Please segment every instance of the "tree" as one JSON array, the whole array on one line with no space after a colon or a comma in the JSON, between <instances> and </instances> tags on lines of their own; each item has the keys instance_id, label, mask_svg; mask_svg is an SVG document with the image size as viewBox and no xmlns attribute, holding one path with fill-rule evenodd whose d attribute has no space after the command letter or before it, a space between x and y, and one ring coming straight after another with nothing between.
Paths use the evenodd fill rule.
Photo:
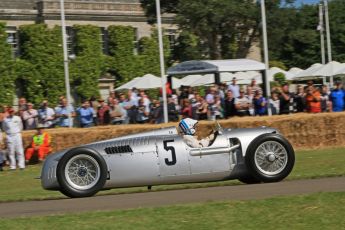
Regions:
<instances>
[{"instance_id":1,"label":"tree","mask_svg":"<svg viewBox=\"0 0 345 230\"><path fill-rule=\"evenodd\" d=\"M186 60L189 55L183 56L184 52L183 48L187 49L188 53L204 58L218 59L227 58L245 57L250 47L257 37L258 14L258 6L251 0L245 0L241 1L235 0L210 0L196 1L192 0L174 1L162 1L162 12L176 13L176 21L182 33L186 32L180 39L179 53L174 56ZM155 0L141 0L142 4L149 19L152 23L155 15ZM180 41L189 38L197 39L200 50L186 46Z\"/></svg>"},{"instance_id":2,"label":"tree","mask_svg":"<svg viewBox=\"0 0 345 230\"><path fill-rule=\"evenodd\" d=\"M203 55L204 57L203 48L202 50L203 45L201 42L200 38L194 34L189 32L185 30L181 32L178 36L177 41L174 47L173 52L173 60L185 61L202 59Z\"/></svg>"},{"instance_id":3,"label":"tree","mask_svg":"<svg viewBox=\"0 0 345 230\"><path fill-rule=\"evenodd\" d=\"M340 62L345 62L345 35L344 37L345 31L345 17L344 13L345 9L345 2L342 0L333 0L329 2L329 9L330 15L329 13L330 21L330 29L332 45L332 50L333 60L336 60Z\"/></svg>"},{"instance_id":4,"label":"tree","mask_svg":"<svg viewBox=\"0 0 345 230\"><path fill-rule=\"evenodd\" d=\"M153 24L157 22L156 15L156 4L155 0L140 0L141 3L145 11L147 18L148 23ZM161 13L177 13L177 9L178 3L181 1L177 0L163 0L165 1L160 1L161 11Z\"/></svg>"},{"instance_id":5,"label":"tree","mask_svg":"<svg viewBox=\"0 0 345 230\"><path fill-rule=\"evenodd\" d=\"M178 7L177 22L182 30L186 30L198 36L205 45L207 56L206 58L216 59L220 59L224 57L245 57L254 40L257 36L257 19L258 7L250 0L239 1L233 0L217 0L219 1L210 0L196 1L190 0L179 1ZM230 49L231 45L236 40L238 47L234 50Z\"/></svg>"}]
</instances>

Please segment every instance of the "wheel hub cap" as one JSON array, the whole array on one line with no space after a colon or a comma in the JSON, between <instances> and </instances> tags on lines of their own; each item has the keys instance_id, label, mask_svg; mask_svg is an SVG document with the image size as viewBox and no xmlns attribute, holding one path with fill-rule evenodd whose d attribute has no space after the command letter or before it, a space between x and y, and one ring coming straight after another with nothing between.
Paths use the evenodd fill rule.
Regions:
<instances>
[{"instance_id":1,"label":"wheel hub cap","mask_svg":"<svg viewBox=\"0 0 345 230\"><path fill-rule=\"evenodd\" d=\"M65 169L65 174L67 182L74 188L81 190L86 190L91 188L96 185L100 178L100 166L96 160L92 157L88 155L84 154L80 154L73 157L67 162Z\"/></svg>"},{"instance_id":2,"label":"wheel hub cap","mask_svg":"<svg viewBox=\"0 0 345 230\"><path fill-rule=\"evenodd\" d=\"M79 168L78 172L78 176L83 177L85 177L87 174L87 169L82 167L80 168Z\"/></svg>"},{"instance_id":3,"label":"wheel hub cap","mask_svg":"<svg viewBox=\"0 0 345 230\"><path fill-rule=\"evenodd\" d=\"M265 174L268 175L276 175L283 171L287 164L288 160L288 154L286 149L280 142L276 141L266 141L264 142L258 146L255 152L255 159L254 157L256 167L260 172Z\"/></svg>"},{"instance_id":4,"label":"wheel hub cap","mask_svg":"<svg viewBox=\"0 0 345 230\"><path fill-rule=\"evenodd\" d=\"M275 153L269 153L267 156L267 160L270 162L274 162L276 159L275 155L273 154Z\"/></svg>"}]
</instances>

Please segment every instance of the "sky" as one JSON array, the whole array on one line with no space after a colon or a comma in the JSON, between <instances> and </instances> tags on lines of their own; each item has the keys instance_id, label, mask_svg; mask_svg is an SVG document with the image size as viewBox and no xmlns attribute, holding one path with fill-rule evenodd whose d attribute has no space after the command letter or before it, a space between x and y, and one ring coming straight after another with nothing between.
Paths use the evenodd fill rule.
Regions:
<instances>
[{"instance_id":1,"label":"sky","mask_svg":"<svg viewBox=\"0 0 345 230\"><path fill-rule=\"evenodd\" d=\"M303 3L304 4L316 4L320 2L320 0L296 0L296 5L299 5Z\"/></svg>"}]
</instances>

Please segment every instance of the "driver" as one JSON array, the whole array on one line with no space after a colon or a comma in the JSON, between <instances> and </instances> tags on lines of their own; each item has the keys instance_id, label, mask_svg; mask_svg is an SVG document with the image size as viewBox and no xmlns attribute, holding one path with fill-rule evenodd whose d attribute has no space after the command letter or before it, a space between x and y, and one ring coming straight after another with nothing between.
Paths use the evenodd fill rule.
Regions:
<instances>
[{"instance_id":1,"label":"driver","mask_svg":"<svg viewBox=\"0 0 345 230\"><path fill-rule=\"evenodd\" d=\"M180 130L183 134L183 138L187 145L193 148L206 147L214 140L215 136L214 132L207 137L198 141L197 136L195 136L197 127L198 121L190 118L185 118L180 121L179 126Z\"/></svg>"}]
</instances>

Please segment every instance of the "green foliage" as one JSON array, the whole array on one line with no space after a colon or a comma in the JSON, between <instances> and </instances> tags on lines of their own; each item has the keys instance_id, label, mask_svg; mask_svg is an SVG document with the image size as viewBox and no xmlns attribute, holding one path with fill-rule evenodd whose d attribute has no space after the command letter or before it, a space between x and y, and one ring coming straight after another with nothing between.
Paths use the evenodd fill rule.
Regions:
<instances>
[{"instance_id":1,"label":"green foliage","mask_svg":"<svg viewBox=\"0 0 345 230\"><path fill-rule=\"evenodd\" d=\"M201 50L202 45L199 37L194 34L187 31L182 31L179 35L177 39L177 42L174 48L173 53L173 59L176 60L183 61L194 60L198 60L202 59L202 48Z\"/></svg>"},{"instance_id":2,"label":"green foliage","mask_svg":"<svg viewBox=\"0 0 345 230\"><path fill-rule=\"evenodd\" d=\"M61 28L57 26L50 30L45 24L34 24L32 25L24 25L20 27L20 43L22 53L21 58L24 61L18 63L18 79L25 82L25 88L24 95L28 100L38 104L45 98L52 102L56 102L59 95L65 95L65 87L63 63L62 41L61 34Z\"/></svg>"},{"instance_id":3,"label":"green foliage","mask_svg":"<svg viewBox=\"0 0 345 230\"><path fill-rule=\"evenodd\" d=\"M138 58L134 55L135 45L135 31L133 27L127 26L108 26L109 44L109 53L112 58L108 60L108 64L110 69L114 69L116 73L116 84L121 85L121 84L129 81L134 78L138 76L137 69L138 71Z\"/></svg>"},{"instance_id":4,"label":"green foliage","mask_svg":"<svg viewBox=\"0 0 345 230\"><path fill-rule=\"evenodd\" d=\"M279 61L271 60L273 61L269 61L269 66L272 67L277 67L283 70L287 70L287 68L283 62Z\"/></svg>"},{"instance_id":5,"label":"green foliage","mask_svg":"<svg viewBox=\"0 0 345 230\"><path fill-rule=\"evenodd\" d=\"M107 229L142 229L149 230L158 229L162 230L173 229L213 229L222 230L229 229L229 225L233 229L256 229L260 230L265 229L269 230L276 229L284 230L295 229L323 229L328 230L339 229L343 229L344 223L343 213L345 212L345 192L326 192L318 193L312 194L281 196L271 198L247 200L239 201L234 198L219 202L211 201L196 203L186 203L161 207L151 207L135 208L128 210L90 211L85 210L85 213L75 213L71 212L57 215L40 215L28 217L2 218L1 223L4 229L71 229L71 224L75 230L90 229ZM232 191L231 186L228 190Z\"/></svg>"},{"instance_id":6,"label":"green foliage","mask_svg":"<svg viewBox=\"0 0 345 230\"><path fill-rule=\"evenodd\" d=\"M153 24L157 22L156 15L156 1L154 0L140 0L140 2L142 5L145 11L147 18L148 23ZM167 12L170 13L177 13L177 7L179 0L163 0L165 1L160 1L160 9L162 14Z\"/></svg>"},{"instance_id":7,"label":"green foliage","mask_svg":"<svg viewBox=\"0 0 345 230\"><path fill-rule=\"evenodd\" d=\"M138 47L135 47L134 34L134 28L129 26L111 26L108 28L109 40L109 52L112 58L108 59L108 68L114 68L117 76L116 84L120 85L131 80L136 77L140 77L148 73L160 76L160 70L159 51L157 31L153 30L151 37L142 37L138 43ZM165 62L169 63L170 52L168 40L165 36L163 39ZM135 54L135 49L138 48L138 54Z\"/></svg>"},{"instance_id":8,"label":"green foliage","mask_svg":"<svg viewBox=\"0 0 345 230\"><path fill-rule=\"evenodd\" d=\"M257 36L256 32L257 28L257 17L258 9L254 3L250 0L239 1L235 0L226 0L216 1L210 0L200 1L186 0L179 2L178 7L177 21L181 29L186 30L198 36L205 45L206 58L217 59L221 59L225 56L244 57L251 45L253 38ZM235 54L228 53L232 50L230 48L234 40L238 40L238 48ZM221 51L221 47L229 47Z\"/></svg>"},{"instance_id":9,"label":"green foliage","mask_svg":"<svg viewBox=\"0 0 345 230\"><path fill-rule=\"evenodd\" d=\"M280 72L278 74L277 72L274 76L274 81L278 82L280 84L278 85L283 85L286 81L286 79L285 74L284 74Z\"/></svg>"},{"instance_id":10,"label":"green foliage","mask_svg":"<svg viewBox=\"0 0 345 230\"><path fill-rule=\"evenodd\" d=\"M141 69L144 73L150 73L159 76L161 75L160 68L159 43L158 45L158 31L154 28L151 35L151 37L144 37L140 39L139 44L139 57L141 61L140 63L142 66L141 65ZM163 36L163 43L164 57L165 63L168 63L170 58L170 53L169 42L167 38ZM165 64L166 68L167 64Z\"/></svg>"},{"instance_id":11,"label":"green foliage","mask_svg":"<svg viewBox=\"0 0 345 230\"><path fill-rule=\"evenodd\" d=\"M98 97L99 95L98 83L101 75L105 68L106 62L105 57L102 52L102 47L101 40L100 36L101 32L99 27L90 25L75 25L73 28L75 32L75 41L76 59L71 61L71 74L73 82L73 85L78 96L82 99L90 98L92 96Z\"/></svg>"},{"instance_id":12,"label":"green foliage","mask_svg":"<svg viewBox=\"0 0 345 230\"><path fill-rule=\"evenodd\" d=\"M139 44L139 50L140 58L142 66L145 70L142 71L147 72L155 75L159 75L160 71L159 64L159 53L158 44L156 40L152 38L146 37L144 37L140 39Z\"/></svg>"},{"instance_id":13,"label":"green foliage","mask_svg":"<svg viewBox=\"0 0 345 230\"><path fill-rule=\"evenodd\" d=\"M15 84L14 86L15 78L15 64L11 57L12 57L11 49L9 45L7 43L7 35L5 31L5 25L4 23L0 23L0 92L1 90L0 104L3 104L12 105L13 101L13 97L15 90Z\"/></svg>"},{"instance_id":14,"label":"green foliage","mask_svg":"<svg viewBox=\"0 0 345 230\"><path fill-rule=\"evenodd\" d=\"M179 45L174 55L175 59L180 61L194 59L209 58L213 59L245 57L247 54L253 42L258 37L259 13L257 4L253 4L253 0L220 0L216 1L210 0L198 1L190 0L178 1L169 0L165 1L161 1L161 8L162 12L177 13L176 21L181 31L181 35L178 42ZM155 0L141 0L142 5L145 10L149 23L155 22ZM198 47L194 46L188 46L188 40L193 40L198 39ZM279 6L280 1L268 1L271 5Z\"/></svg>"},{"instance_id":15,"label":"green foliage","mask_svg":"<svg viewBox=\"0 0 345 230\"><path fill-rule=\"evenodd\" d=\"M16 61L16 65L17 83L22 86L21 91L22 89L22 93L28 100L29 101L35 103L40 103L45 96L43 95L44 89L42 85L41 84L40 77L41 75L39 71L35 69L35 65L31 63L28 61L21 59L17 59ZM56 98L54 98L52 102L56 102Z\"/></svg>"},{"instance_id":16,"label":"green foliage","mask_svg":"<svg viewBox=\"0 0 345 230\"><path fill-rule=\"evenodd\" d=\"M318 5L303 5L299 10L291 7L283 8L276 7L268 8L267 17L268 36L270 57L274 60L279 60L285 64L289 68L296 66L302 68L308 68L312 63L321 62L320 47L320 38L319 31L315 30L318 24Z\"/></svg>"},{"instance_id":17,"label":"green foliage","mask_svg":"<svg viewBox=\"0 0 345 230\"><path fill-rule=\"evenodd\" d=\"M344 13L345 9L345 2L342 0L333 0L329 2L329 9L330 15L329 13L330 21L330 29L332 44L332 50L333 60L336 60L340 62L345 62L345 17Z\"/></svg>"}]
</instances>

